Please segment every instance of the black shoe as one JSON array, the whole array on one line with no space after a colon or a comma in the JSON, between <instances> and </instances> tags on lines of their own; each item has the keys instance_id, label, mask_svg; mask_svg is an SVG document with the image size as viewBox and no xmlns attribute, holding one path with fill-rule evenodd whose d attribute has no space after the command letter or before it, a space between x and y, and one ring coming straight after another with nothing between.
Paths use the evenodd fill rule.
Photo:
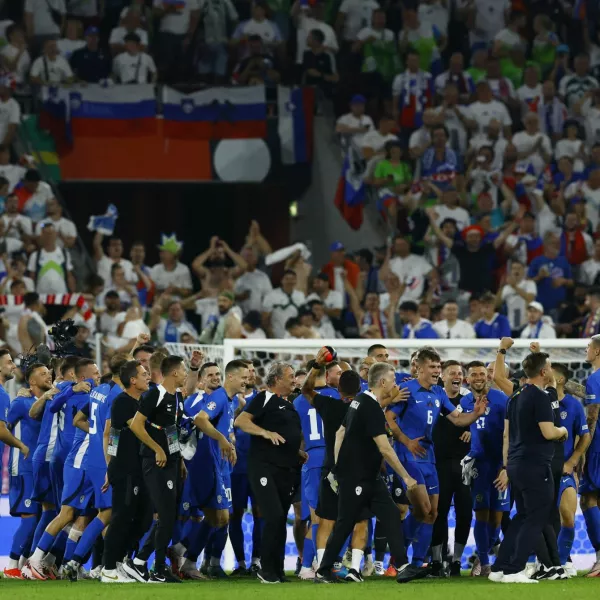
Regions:
<instances>
[{"instance_id":1,"label":"black shoe","mask_svg":"<svg viewBox=\"0 0 600 600\"><path fill-rule=\"evenodd\" d=\"M302 565L302 561L300 557L297 558L296 566L294 574L297 577L299 575Z\"/></svg>"},{"instance_id":2,"label":"black shoe","mask_svg":"<svg viewBox=\"0 0 600 600\"><path fill-rule=\"evenodd\" d=\"M450 565L449 573L450 577L460 577L461 575L461 565L460 561L452 561Z\"/></svg>"},{"instance_id":3,"label":"black shoe","mask_svg":"<svg viewBox=\"0 0 600 600\"><path fill-rule=\"evenodd\" d=\"M154 568L150 573L150 583L182 583L182 580L171 572L172 571L165 566L167 565L162 565Z\"/></svg>"},{"instance_id":4,"label":"black shoe","mask_svg":"<svg viewBox=\"0 0 600 600\"><path fill-rule=\"evenodd\" d=\"M409 564L398 572L396 579L397 583L408 583L408 582L426 577L428 573L428 568L419 567Z\"/></svg>"},{"instance_id":5,"label":"black shoe","mask_svg":"<svg viewBox=\"0 0 600 600\"><path fill-rule=\"evenodd\" d=\"M271 574L265 572L260 569L257 573L257 577L261 583L268 584L280 584L281 582L278 576Z\"/></svg>"},{"instance_id":6,"label":"black shoe","mask_svg":"<svg viewBox=\"0 0 600 600\"><path fill-rule=\"evenodd\" d=\"M279 574L279 579L280 583L290 583L290 579L286 577L285 572L284 574L283 572Z\"/></svg>"},{"instance_id":7,"label":"black shoe","mask_svg":"<svg viewBox=\"0 0 600 600\"><path fill-rule=\"evenodd\" d=\"M243 568L238 566L235 570L230 573L229 577L244 577L249 576L250 572L250 569Z\"/></svg>"},{"instance_id":8,"label":"black shoe","mask_svg":"<svg viewBox=\"0 0 600 600\"><path fill-rule=\"evenodd\" d=\"M345 578L344 577L345 581L350 582L360 583L364 582L364 580L360 572L357 571L353 569L349 569L347 574Z\"/></svg>"},{"instance_id":9,"label":"black shoe","mask_svg":"<svg viewBox=\"0 0 600 600\"><path fill-rule=\"evenodd\" d=\"M220 565L213 566L212 565L208 567L207 575L211 578L218 579L225 579L229 577L225 572Z\"/></svg>"},{"instance_id":10,"label":"black shoe","mask_svg":"<svg viewBox=\"0 0 600 600\"><path fill-rule=\"evenodd\" d=\"M136 565L131 558L127 558L123 563L123 569L128 576L137 581L143 583L148 583L150 579L150 575L145 563L142 565Z\"/></svg>"},{"instance_id":11,"label":"black shoe","mask_svg":"<svg viewBox=\"0 0 600 600\"><path fill-rule=\"evenodd\" d=\"M558 567L554 566L556 567L551 567L548 571L549 574L546 580L554 581L559 580L564 580L569 579L563 567Z\"/></svg>"},{"instance_id":12,"label":"black shoe","mask_svg":"<svg viewBox=\"0 0 600 600\"><path fill-rule=\"evenodd\" d=\"M429 567L427 577L432 578L443 578L448 576L444 568L443 563L438 561L433 561Z\"/></svg>"},{"instance_id":13,"label":"black shoe","mask_svg":"<svg viewBox=\"0 0 600 600\"><path fill-rule=\"evenodd\" d=\"M331 571L327 570L328 571L317 571L314 582L318 584L332 584L345 583L345 581L333 575Z\"/></svg>"},{"instance_id":14,"label":"black shoe","mask_svg":"<svg viewBox=\"0 0 600 600\"><path fill-rule=\"evenodd\" d=\"M248 577L249 576L256 577L258 572L260 571L260 567L258 564L252 563L247 572Z\"/></svg>"},{"instance_id":15,"label":"black shoe","mask_svg":"<svg viewBox=\"0 0 600 600\"><path fill-rule=\"evenodd\" d=\"M529 578L540 581L541 580L548 580L553 573L553 568L547 568L543 565L540 565L538 570Z\"/></svg>"}]
</instances>

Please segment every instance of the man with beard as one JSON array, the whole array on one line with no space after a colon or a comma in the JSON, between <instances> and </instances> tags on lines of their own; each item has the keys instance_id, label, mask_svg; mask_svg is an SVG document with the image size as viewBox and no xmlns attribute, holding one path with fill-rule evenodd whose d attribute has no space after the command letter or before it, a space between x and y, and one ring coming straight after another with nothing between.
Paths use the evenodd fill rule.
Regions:
<instances>
[{"instance_id":1,"label":"man with beard","mask_svg":"<svg viewBox=\"0 0 600 600\"><path fill-rule=\"evenodd\" d=\"M436 461L436 466L440 487L438 515L434 525L432 537L432 576L442 576L446 575L442 565L443 547L448 540L448 513L453 502L456 515L455 542L449 572L450 576L460 576L461 558L469 535L472 516L470 489L462 481L461 461L469 450L471 435L468 428L457 427L445 419L439 419L433 431L433 438ZM458 407L466 393L462 387L463 377L463 369L459 362L450 360L443 364L442 376L445 391L451 403Z\"/></svg>"},{"instance_id":2,"label":"man with beard","mask_svg":"<svg viewBox=\"0 0 600 600\"><path fill-rule=\"evenodd\" d=\"M474 534L479 560L473 567L471 576L488 577L491 571L489 553L494 542L498 539L503 513L510 510L510 500L508 488L500 491L496 487L496 479L506 467L503 463L503 446L504 426L508 397L501 391L488 388L488 374L485 364L479 361L473 361L467 367L467 379L471 392L460 401L464 413L469 414L473 412L476 402L488 401L485 411L471 426L471 449L469 455L470 462L465 464L465 473L469 467L472 474L477 473L471 480L471 488L475 518Z\"/></svg>"},{"instance_id":3,"label":"man with beard","mask_svg":"<svg viewBox=\"0 0 600 600\"><path fill-rule=\"evenodd\" d=\"M217 299L218 317L210 316L205 324L203 323L204 328L199 339L199 344L218 345L222 345L224 338L241 338L241 311L235 304L235 298L233 292L225 290L220 292Z\"/></svg>"}]
</instances>

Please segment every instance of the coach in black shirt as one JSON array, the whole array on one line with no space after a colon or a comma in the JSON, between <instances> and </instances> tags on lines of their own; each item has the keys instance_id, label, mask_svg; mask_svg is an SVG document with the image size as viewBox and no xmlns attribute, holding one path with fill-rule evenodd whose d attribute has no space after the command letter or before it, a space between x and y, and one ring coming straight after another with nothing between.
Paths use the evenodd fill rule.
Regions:
<instances>
[{"instance_id":1,"label":"coach in black shirt","mask_svg":"<svg viewBox=\"0 0 600 600\"><path fill-rule=\"evenodd\" d=\"M295 489L299 482L298 474L301 464L308 456L301 450L302 434L300 418L292 403L287 399L295 387L295 373L290 364L276 362L271 365L266 378L267 391L257 394L235 421L235 426L252 436L248 456L248 476L251 487L264 520L261 557L261 569L257 574L262 583L279 583L285 580L283 567L287 534L287 516Z\"/></svg>"},{"instance_id":2,"label":"coach in black shirt","mask_svg":"<svg viewBox=\"0 0 600 600\"><path fill-rule=\"evenodd\" d=\"M565 440L568 434L565 427L555 427L552 405L557 399L556 384L548 356L545 352L527 355L522 365L529 382L508 400L507 415L509 434L509 443L507 473L513 489L517 511L502 542L497 560L492 569L490 580L508 583L524 583L533 582L523 572L528 558L540 537L545 524L549 521L554 500L554 486L551 464L554 455L555 441Z\"/></svg>"},{"instance_id":3,"label":"coach in black shirt","mask_svg":"<svg viewBox=\"0 0 600 600\"><path fill-rule=\"evenodd\" d=\"M397 391L394 368L387 363L376 363L369 371L369 390L359 395L350 403L343 425L336 434L334 453L335 463L334 472L339 485L338 518L330 537L316 578L317 582L331 583L335 581L331 569L345 541L352 531L361 512L368 508L385 528L391 554L395 556L401 565L407 565L406 551L403 538L400 513L394 503L381 473L382 457L401 478L410 491L417 482L407 473L389 442L386 423L381 403Z\"/></svg>"},{"instance_id":4,"label":"coach in black shirt","mask_svg":"<svg viewBox=\"0 0 600 600\"><path fill-rule=\"evenodd\" d=\"M130 426L131 430L141 442L141 451L143 475L150 498L158 515L154 541L149 538L135 560L147 562L153 550L156 552L155 563L151 579L155 583L180 582L166 567L166 551L174 528L177 511L177 486L180 475L185 477L185 468L180 451L178 432L179 422L183 413L183 401L177 389L184 386L187 376L187 370L181 357L171 355L163 359L161 366L163 383L149 390L142 398L137 412Z\"/></svg>"}]
</instances>

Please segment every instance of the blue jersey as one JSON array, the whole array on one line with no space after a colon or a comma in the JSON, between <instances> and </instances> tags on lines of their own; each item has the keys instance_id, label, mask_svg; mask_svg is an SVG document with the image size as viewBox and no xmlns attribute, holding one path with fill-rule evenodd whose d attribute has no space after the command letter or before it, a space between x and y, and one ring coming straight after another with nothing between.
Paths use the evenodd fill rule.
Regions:
<instances>
[{"instance_id":1,"label":"blue jersey","mask_svg":"<svg viewBox=\"0 0 600 600\"><path fill-rule=\"evenodd\" d=\"M43 462L50 461L53 455L59 429L64 427L62 420L64 416L60 411L52 413L49 407L50 401L47 401L44 407L41 422L41 426L38 440L38 444L32 460Z\"/></svg>"},{"instance_id":2,"label":"blue jersey","mask_svg":"<svg viewBox=\"0 0 600 600\"><path fill-rule=\"evenodd\" d=\"M564 426L568 432L568 439L564 442L565 462L569 459L573 453L575 445L575 440L577 436L581 437L589 432L584 409L580 401L576 398L570 395L565 395L559 403L561 426Z\"/></svg>"},{"instance_id":3,"label":"blue jersey","mask_svg":"<svg viewBox=\"0 0 600 600\"><path fill-rule=\"evenodd\" d=\"M422 458L413 456L409 450L402 444L396 443L397 453L401 459L410 462L424 462L435 463L435 459L432 433L440 414L445 416L455 411L456 407L452 404L443 388L434 384L430 389L423 388L417 379L413 379L402 384L402 389L408 389L410 393L408 400L394 405L389 409L397 416L397 423L404 434L411 439L423 437L419 442L427 451L427 455Z\"/></svg>"},{"instance_id":4,"label":"blue jersey","mask_svg":"<svg viewBox=\"0 0 600 600\"><path fill-rule=\"evenodd\" d=\"M508 320L506 316L496 313L493 319L489 322L484 319L480 319L474 326L477 338L488 339L499 339L503 337L511 337L511 328Z\"/></svg>"},{"instance_id":5,"label":"blue jersey","mask_svg":"<svg viewBox=\"0 0 600 600\"><path fill-rule=\"evenodd\" d=\"M247 473L247 459L250 446L251 435L243 431L239 428L235 428L234 432L236 443L236 448L237 460L232 472L235 473ZM246 407L251 402L258 393L258 390L253 390L245 396ZM239 407L239 402L236 397L234 400L234 413Z\"/></svg>"},{"instance_id":6,"label":"blue jersey","mask_svg":"<svg viewBox=\"0 0 600 600\"><path fill-rule=\"evenodd\" d=\"M502 463L503 436L508 398L503 392L491 388L486 394L488 403L484 415L480 416L470 427L471 435L471 447L469 455L479 460L485 460L494 463ZM464 413L474 412L475 399L471 392L462 397L460 404Z\"/></svg>"},{"instance_id":7,"label":"blue jersey","mask_svg":"<svg viewBox=\"0 0 600 600\"><path fill-rule=\"evenodd\" d=\"M433 327L430 321L422 319L416 327L412 327L411 325L404 325L402 332L402 338L407 339L436 339L440 337Z\"/></svg>"},{"instance_id":8,"label":"blue jersey","mask_svg":"<svg viewBox=\"0 0 600 600\"><path fill-rule=\"evenodd\" d=\"M223 435L230 441L233 435L234 407L233 399L228 397L224 387L220 387L205 398L202 410L207 414L212 425ZM222 464L221 452L218 441L209 438L208 442L215 464Z\"/></svg>"},{"instance_id":9,"label":"blue jersey","mask_svg":"<svg viewBox=\"0 0 600 600\"><path fill-rule=\"evenodd\" d=\"M364 380L362 378L360 379L361 393L367 391L369 386L368 385L368 381ZM397 374L396 375L397 377Z\"/></svg>"},{"instance_id":10,"label":"blue jersey","mask_svg":"<svg viewBox=\"0 0 600 600\"><path fill-rule=\"evenodd\" d=\"M83 467L83 463L89 447L89 434L76 427L73 439L73 443L65 461L65 466L70 466L80 470ZM83 394L82 396L79 410L85 414L89 418L89 394Z\"/></svg>"},{"instance_id":11,"label":"blue jersey","mask_svg":"<svg viewBox=\"0 0 600 600\"><path fill-rule=\"evenodd\" d=\"M206 396L205 392L197 392L186 399L184 403L184 414L189 417L194 417L201 410L203 405L203 401Z\"/></svg>"},{"instance_id":12,"label":"blue jersey","mask_svg":"<svg viewBox=\"0 0 600 600\"><path fill-rule=\"evenodd\" d=\"M410 373L404 372L396 372L395 375L396 384L399 386L403 383L412 379L413 379L412 375Z\"/></svg>"},{"instance_id":13,"label":"blue jersey","mask_svg":"<svg viewBox=\"0 0 600 600\"><path fill-rule=\"evenodd\" d=\"M34 419L29 416L29 411L35 400L33 397L17 397L11 404L8 413L8 422L14 436L21 441L29 448L32 456L36 447L41 425L40 421ZM31 458L25 460L22 453L18 448L11 448L9 464L9 474L15 476L25 473L33 473L33 467Z\"/></svg>"},{"instance_id":14,"label":"blue jersey","mask_svg":"<svg viewBox=\"0 0 600 600\"><path fill-rule=\"evenodd\" d=\"M87 395L83 392L77 393L73 391L74 382L60 382L57 386L61 391L48 402L47 408L50 412L55 413L60 412L58 423L57 437L52 459L64 462L72 446L76 429L73 424L73 419L76 414L82 407L82 399L87 400ZM94 385L92 380L85 380L93 387Z\"/></svg>"},{"instance_id":15,"label":"blue jersey","mask_svg":"<svg viewBox=\"0 0 600 600\"><path fill-rule=\"evenodd\" d=\"M308 469L318 467L322 467L325 456L325 447L324 428L322 420L316 409L309 403L305 396L301 394L294 401L294 406L300 418L301 425L304 441L304 449L308 454L308 460L305 466Z\"/></svg>"},{"instance_id":16,"label":"blue jersey","mask_svg":"<svg viewBox=\"0 0 600 600\"><path fill-rule=\"evenodd\" d=\"M596 370L593 374L589 376L586 382L586 396L584 404L587 406L593 404L600 404L600 370ZM596 453L600 452L600 435L598 432L598 427L597 424L592 441L588 450L589 453Z\"/></svg>"},{"instance_id":17,"label":"blue jersey","mask_svg":"<svg viewBox=\"0 0 600 600\"><path fill-rule=\"evenodd\" d=\"M568 279L572 279L572 272L570 264L564 256L559 256L555 259L551 259L545 256L538 256L530 263L528 271L528 277L533 278L537 276L541 268L545 266L549 272L551 276L543 278L537 282L537 300L543 305L546 312L556 309L559 305L566 297L566 286L553 287L552 279L562 277Z\"/></svg>"},{"instance_id":18,"label":"blue jersey","mask_svg":"<svg viewBox=\"0 0 600 600\"><path fill-rule=\"evenodd\" d=\"M111 382L100 386L94 389L90 392L89 419L89 448L84 463L84 469L91 468L106 469L107 466L104 449L104 433L106 422L110 417L110 413L113 401L123 390L118 384Z\"/></svg>"},{"instance_id":19,"label":"blue jersey","mask_svg":"<svg viewBox=\"0 0 600 600\"><path fill-rule=\"evenodd\" d=\"M8 415L10 403L10 398L8 394L2 385L0 385L0 421L7 423L8 419ZM4 443L0 443L0 457L2 457L4 449Z\"/></svg>"}]
</instances>

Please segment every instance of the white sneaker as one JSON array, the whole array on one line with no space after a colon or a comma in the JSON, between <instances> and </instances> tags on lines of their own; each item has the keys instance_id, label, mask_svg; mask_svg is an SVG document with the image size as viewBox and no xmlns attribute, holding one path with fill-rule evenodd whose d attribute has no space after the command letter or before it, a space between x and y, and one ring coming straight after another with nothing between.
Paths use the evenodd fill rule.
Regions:
<instances>
[{"instance_id":1,"label":"white sneaker","mask_svg":"<svg viewBox=\"0 0 600 600\"><path fill-rule=\"evenodd\" d=\"M384 576L385 574L385 569L383 565L383 562L379 561L375 561L374 564L374 572L376 576Z\"/></svg>"},{"instance_id":2,"label":"white sneaker","mask_svg":"<svg viewBox=\"0 0 600 600\"><path fill-rule=\"evenodd\" d=\"M100 578L103 567L100 565L90 571L89 574L90 578L95 580L99 580Z\"/></svg>"},{"instance_id":3,"label":"white sneaker","mask_svg":"<svg viewBox=\"0 0 600 600\"><path fill-rule=\"evenodd\" d=\"M579 576L577 570L572 562L567 562L564 567L565 571L570 578Z\"/></svg>"},{"instance_id":4,"label":"white sneaker","mask_svg":"<svg viewBox=\"0 0 600 600\"><path fill-rule=\"evenodd\" d=\"M352 552L350 548L348 548L345 553L342 561L342 565L348 569L350 569L352 565Z\"/></svg>"},{"instance_id":5,"label":"white sneaker","mask_svg":"<svg viewBox=\"0 0 600 600\"><path fill-rule=\"evenodd\" d=\"M362 571L362 576L365 577L369 577L373 575L375 571L375 566L373 561L372 556L368 555L365 559L364 565Z\"/></svg>"},{"instance_id":6,"label":"white sneaker","mask_svg":"<svg viewBox=\"0 0 600 600\"><path fill-rule=\"evenodd\" d=\"M134 583L134 580L129 578L126 574L121 572L117 569L111 570L102 569L100 577L100 581L103 583Z\"/></svg>"},{"instance_id":7,"label":"white sneaker","mask_svg":"<svg viewBox=\"0 0 600 600\"><path fill-rule=\"evenodd\" d=\"M315 572L312 568L306 567L302 567L299 573L298 578L302 580L314 580L315 576Z\"/></svg>"},{"instance_id":8,"label":"white sneaker","mask_svg":"<svg viewBox=\"0 0 600 600\"><path fill-rule=\"evenodd\" d=\"M77 574L77 580L80 581L87 580L91 580L92 578L82 565L80 565Z\"/></svg>"},{"instance_id":9,"label":"white sneaker","mask_svg":"<svg viewBox=\"0 0 600 600\"><path fill-rule=\"evenodd\" d=\"M527 575L525 571L520 572L515 574L505 574L502 579L500 583L518 583L535 584L540 583L534 579L530 579Z\"/></svg>"},{"instance_id":10,"label":"white sneaker","mask_svg":"<svg viewBox=\"0 0 600 600\"><path fill-rule=\"evenodd\" d=\"M497 583L499 582L503 582L504 575L503 572L493 572L493 571L489 573L488 578L489 581Z\"/></svg>"},{"instance_id":11,"label":"white sneaker","mask_svg":"<svg viewBox=\"0 0 600 600\"><path fill-rule=\"evenodd\" d=\"M524 571L526 575L530 578L538 571L538 567L537 562L527 562L526 566Z\"/></svg>"}]
</instances>

